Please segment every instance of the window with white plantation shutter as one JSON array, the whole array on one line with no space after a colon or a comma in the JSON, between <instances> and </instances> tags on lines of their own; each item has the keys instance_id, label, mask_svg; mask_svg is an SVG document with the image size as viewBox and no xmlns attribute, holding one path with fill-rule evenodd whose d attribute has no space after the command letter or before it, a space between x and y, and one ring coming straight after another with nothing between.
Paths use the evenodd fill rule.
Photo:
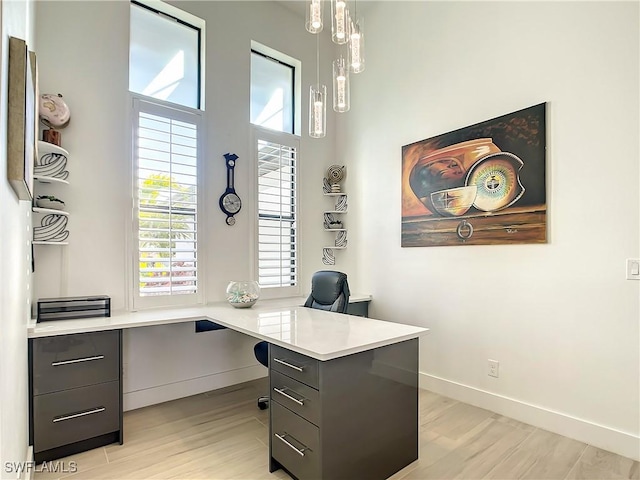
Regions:
<instances>
[{"instance_id":1,"label":"window with white plantation shutter","mask_svg":"<svg viewBox=\"0 0 640 480\"><path fill-rule=\"evenodd\" d=\"M299 149L299 138L285 133L268 132L254 126L254 132L257 166L257 209L258 213L257 258L258 280L262 288L285 287L297 287L298 275L297 226L297 195L296 191L297 175L297 153Z\"/></svg>"},{"instance_id":2,"label":"window with white plantation shutter","mask_svg":"<svg viewBox=\"0 0 640 480\"><path fill-rule=\"evenodd\" d=\"M150 306L192 303L198 301L198 167L201 112L183 107L174 107L134 97L134 140L135 210L134 219L137 243L135 256L137 292L137 306ZM149 297L166 297L158 300L142 300Z\"/></svg>"}]
</instances>

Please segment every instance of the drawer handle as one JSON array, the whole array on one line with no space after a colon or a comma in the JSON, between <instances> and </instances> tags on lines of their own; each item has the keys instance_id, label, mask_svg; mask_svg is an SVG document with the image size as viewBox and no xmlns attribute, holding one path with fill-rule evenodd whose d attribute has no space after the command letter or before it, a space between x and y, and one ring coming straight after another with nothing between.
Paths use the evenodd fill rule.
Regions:
<instances>
[{"instance_id":1,"label":"drawer handle","mask_svg":"<svg viewBox=\"0 0 640 480\"><path fill-rule=\"evenodd\" d=\"M99 407L90 410L70 415L63 416L59 417L55 417L52 422L55 423L80 417L93 414L99 413L104 411L107 409L104 407Z\"/></svg>"},{"instance_id":2,"label":"drawer handle","mask_svg":"<svg viewBox=\"0 0 640 480\"><path fill-rule=\"evenodd\" d=\"M305 457L305 451L309 449L305 447L306 448L299 449L284 438L288 435L286 432L282 435L278 434L279 433L274 433L275 436L301 456Z\"/></svg>"},{"instance_id":3,"label":"drawer handle","mask_svg":"<svg viewBox=\"0 0 640 480\"><path fill-rule=\"evenodd\" d=\"M51 366L57 366L71 364L84 362L103 359L106 357L103 355L97 355L99 356L88 357L77 359L64 361L52 362Z\"/></svg>"},{"instance_id":4,"label":"drawer handle","mask_svg":"<svg viewBox=\"0 0 640 480\"><path fill-rule=\"evenodd\" d=\"M274 357L273 360L276 362L286 366L300 372L303 372L304 368L305 367L301 367L294 365L293 365L285 361Z\"/></svg>"},{"instance_id":5,"label":"drawer handle","mask_svg":"<svg viewBox=\"0 0 640 480\"><path fill-rule=\"evenodd\" d=\"M278 393L287 398L300 405L300 406L304 406L304 398L301 400L297 399L285 392L285 388L281 389L274 387L273 390Z\"/></svg>"}]
</instances>

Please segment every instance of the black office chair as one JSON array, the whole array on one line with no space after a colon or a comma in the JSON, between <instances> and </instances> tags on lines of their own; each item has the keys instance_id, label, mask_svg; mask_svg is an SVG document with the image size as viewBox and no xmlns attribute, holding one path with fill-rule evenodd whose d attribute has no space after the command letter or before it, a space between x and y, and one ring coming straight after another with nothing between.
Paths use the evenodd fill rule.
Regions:
<instances>
[{"instance_id":1,"label":"black office chair","mask_svg":"<svg viewBox=\"0 0 640 480\"><path fill-rule=\"evenodd\" d=\"M346 313L348 307L350 292L346 274L338 271L319 271L313 274L311 292L304 305L306 307L340 313ZM256 359L264 366L268 368L268 342L262 341L253 346ZM267 409L269 396L261 396L258 400L258 407L261 409Z\"/></svg>"}]
</instances>

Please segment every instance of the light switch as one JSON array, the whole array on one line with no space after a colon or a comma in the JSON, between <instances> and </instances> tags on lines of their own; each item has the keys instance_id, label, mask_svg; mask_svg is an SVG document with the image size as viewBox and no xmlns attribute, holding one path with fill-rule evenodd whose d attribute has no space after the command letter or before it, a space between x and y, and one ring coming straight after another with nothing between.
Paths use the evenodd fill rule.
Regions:
<instances>
[{"instance_id":1,"label":"light switch","mask_svg":"<svg viewBox=\"0 0 640 480\"><path fill-rule=\"evenodd\" d=\"M626 279L633 280L640 280L640 259L626 259Z\"/></svg>"}]
</instances>

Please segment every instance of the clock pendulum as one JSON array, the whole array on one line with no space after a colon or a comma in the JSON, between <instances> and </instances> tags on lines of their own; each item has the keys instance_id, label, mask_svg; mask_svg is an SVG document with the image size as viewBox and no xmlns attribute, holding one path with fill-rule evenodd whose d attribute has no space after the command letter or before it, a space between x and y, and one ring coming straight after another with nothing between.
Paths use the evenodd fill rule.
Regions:
<instances>
[{"instance_id":1,"label":"clock pendulum","mask_svg":"<svg viewBox=\"0 0 640 480\"><path fill-rule=\"evenodd\" d=\"M240 211L242 205L241 200L234 190L234 171L235 163L238 157L237 155L229 153L224 154L227 168L227 187L225 193L219 198L219 205L221 209L227 216L226 221L227 225L232 226L235 224L235 220L234 215Z\"/></svg>"}]
</instances>

